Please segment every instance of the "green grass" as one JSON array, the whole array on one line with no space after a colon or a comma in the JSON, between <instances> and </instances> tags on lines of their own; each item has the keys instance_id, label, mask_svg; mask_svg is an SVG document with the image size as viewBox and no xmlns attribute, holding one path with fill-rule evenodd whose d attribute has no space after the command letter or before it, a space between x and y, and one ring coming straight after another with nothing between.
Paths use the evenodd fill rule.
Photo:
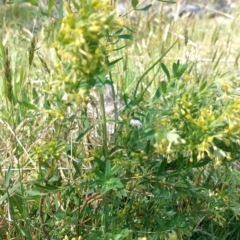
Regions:
<instances>
[{"instance_id":1,"label":"green grass","mask_svg":"<svg viewBox=\"0 0 240 240\"><path fill-rule=\"evenodd\" d=\"M240 108L239 89L238 16L235 12L232 19L225 19L221 25L216 19L185 18L174 21L167 19L160 15L151 20L140 18L137 24L125 17L124 34L132 34L133 39L121 40L114 45L115 51L108 55L110 62L122 57L111 69L109 81L116 83L125 106L122 111L115 111L115 117L106 115L104 103L104 84L108 85L103 74L96 74L97 84L93 83L90 89L90 99L99 101L86 109L86 103L90 100L84 96L68 102L69 94L64 96L58 76L67 76L73 70L61 58L52 47L59 33L60 22L35 13L32 6L13 4L9 6L0 6L0 22L3 27L0 31L0 201L0 239L128 239L239 239L239 158L240 124L239 120ZM42 19L45 23L35 36L21 27L33 19ZM131 126L130 122L133 118L142 121L142 128ZM115 132L110 135L108 127L115 126ZM96 118L91 112L98 113Z\"/></svg>"}]
</instances>

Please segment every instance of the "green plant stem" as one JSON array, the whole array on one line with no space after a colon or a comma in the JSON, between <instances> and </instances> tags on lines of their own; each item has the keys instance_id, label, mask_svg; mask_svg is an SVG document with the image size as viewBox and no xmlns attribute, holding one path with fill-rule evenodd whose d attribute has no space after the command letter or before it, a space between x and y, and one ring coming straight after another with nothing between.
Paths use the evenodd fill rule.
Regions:
<instances>
[{"instance_id":1,"label":"green plant stem","mask_svg":"<svg viewBox=\"0 0 240 240\"><path fill-rule=\"evenodd\" d=\"M39 204L39 213L40 225L43 233L47 240L50 240L51 238L48 231L45 226L44 213L44 205L45 195L41 196ZM46 183L46 185L51 177L52 172L51 168L50 168L47 173L45 181ZM39 170L41 171L41 166ZM54 168L54 166L51 167Z\"/></svg>"},{"instance_id":2,"label":"green plant stem","mask_svg":"<svg viewBox=\"0 0 240 240\"><path fill-rule=\"evenodd\" d=\"M101 110L102 126L102 131L103 135L102 144L103 155L104 155L106 161L107 154L108 156L107 141L107 134L106 117L105 106L104 99L104 95L102 91L100 91L100 106Z\"/></svg>"},{"instance_id":3,"label":"green plant stem","mask_svg":"<svg viewBox=\"0 0 240 240\"><path fill-rule=\"evenodd\" d=\"M102 221L103 231L103 235L105 236L107 232L108 215L108 206L106 201L106 197L107 197L105 193L102 197L103 201L102 199L103 209L103 217Z\"/></svg>"},{"instance_id":4,"label":"green plant stem","mask_svg":"<svg viewBox=\"0 0 240 240\"><path fill-rule=\"evenodd\" d=\"M139 79L137 82L135 90L133 95L134 97L135 98L136 98L137 92L139 85L144 78L156 65L162 61L162 60L167 54L174 46L177 42L179 40L177 40L163 53L163 55L159 57L161 58L156 59L158 60L154 62L143 74Z\"/></svg>"},{"instance_id":5,"label":"green plant stem","mask_svg":"<svg viewBox=\"0 0 240 240\"><path fill-rule=\"evenodd\" d=\"M44 235L48 240L50 240L50 237L48 232L46 228L45 229L44 214L43 209L45 196L43 196L40 198L39 209L39 215L41 228Z\"/></svg>"},{"instance_id":6,"label":"green plant stem","mask_svg":"<svg viewBox=\"0 0 240 240\"><path fill-rule=\"evenodd\" d=\"M113 83L112 76L111 72L109 72L109 75L111 83L112 94L114 107L114 121L115 119L114 129L116 129L116 123L118 120L118 108L116 100L116 95Z\"/></svg>"}]
</instances>

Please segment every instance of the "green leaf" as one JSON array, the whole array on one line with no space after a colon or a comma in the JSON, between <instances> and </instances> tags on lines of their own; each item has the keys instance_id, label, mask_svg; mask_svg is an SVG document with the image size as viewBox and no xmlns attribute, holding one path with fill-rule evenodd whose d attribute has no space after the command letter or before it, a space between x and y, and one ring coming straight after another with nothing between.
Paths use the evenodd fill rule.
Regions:
<instances>
[{"instance_id":1,"label":"green leaf","mask_svg":"<svg viewBox=\"0 0 240 240\"><path fill-rule=\"evenodd\" d=\"M147 140L146 147L145 148L145 152L147 156L150 152L151 150L151 141L149 140Z\"/></svg>"},{"instance_id":2,"label":"green leaf","mask_svg":"<svg viewBox=\"0 0 240 240\"><path fill-rule=\"evenodd\" d=\"M133 139L132 139L134 142L139 140L139 132L137 128L136 127L133 131Z\"/></svg>"},{"instance_id":3,"label":"green leaf","mask_svg":"<svg viewBox=\"0 0 240 240\"><path fill-rule=\"evenodd\" d=\"M19 84L17 86L19 85L18 90L18 91L22 91L21 90L22 85L23 87L24 81L26 78L25 74L26 76L26 66L22 65L19 72ZM34 87L33 90L34 91L36 91Z\"/></svg>"},{"instance_id":4,"label":"green leaf","mask_svg":"<svg viewBox=\"0 0 240 240\"><path fill-rule=\"evenodd\" d=\"M100 158L94 157L94 160L93 160L95 164L97 164L100 169L103 173L106 172L105 167L106 169L106 165Z\"/></svg>"},{"instance_id":5,"label":"green leaf","mask_svg":"<svg viewBox=\"0 0 240 240\"><path fill-rule=\"evenodd\" d=\"M167 77L168 81L170 81L170 75L169 71L164 63L161 63L161 68L162 68L164 72Z\"/></svg>"},{"instance_id":6,"label":"green leaf","mask_svg":"<svg viewBox=\"0 0 240 240\"><path fill-rule=\"evenodd\" d=\"M152 7L152 4L150 4L142 8L135 9L135 10L140 11L146 11Z\"/></svg>"},{"instance_id":7,"label":"green leaf","mask_svg":"<svg viewBox=\"0 0 240 240\"><path fill-rule=\"evenodd\" d=\"M37 16L42 17L48 17L48 13L45 11L41 11L33 8L29 8L28 11Z\"/></svg>"},{"instance_id":8,"label":"green leaf","mask_svg":"<svg viewBox=\"0 0 240 240\"><path fill-rule=\"evenodd\" d=\"M42 196L47 194L48 193L43 193L36 191L31 190L27 190L24 192L28 195L33 196Z\"/></svg>"},{"instance_id":9,"label":"green leaf","mask_svg":"<svg viewBox=\"0 0 240 240\"><path fill-rule=\"evenodd\" d=\"M64 15L64 0L60 0L59 3L59 9L58 7L59 11L58 12L60 19L62 19ZM78 9L79 9L79 7L75 8ZM72 2L75 3L75 1Z\"/></svg>"},{"instance_id":10,"label":"green leaf","mask_svg":"<svg viewBox=\"0 0 240 240\"><path fill-rule=\"evenodd\" d=\"M157 100L161 95L161 87L158 87L152 99L153 102Z\"/></svg>"},{"instance_id":11,"label":"green leaf","mask_svg":"<svg viewBox=\"0 0 240 240\"><path fill-rule=\"evenodd\" d=\"M203 159L205 160L202 160L198 162L195 162L197 163L193 165L193 168L198 168L206 165L212 160L208 159Z\"/></svg>"},{"instance_id":12,"label":"green leaf","mask_svg":"<svg viewBox=\"0 0 240 240\"><path fill-rule=\"evenodd\" d=\"M112 178L108 181L108 185L114 188L115 188L119 189L124 187L123 183L121 182L119 178Z\"/></svg>"},{"instance_id":13,"label":"green leaf","mask_svg":"<svg viewBox=\"0 0 240 240\"><path fill-rule=\"evenodd\" d=\"M146 140L145 141L154 139L155 135L156 135L156 131L154 129L150 128L149 128L145 130L144 129L143 137L142 135L142 140Z\"/></svg>"},{"instance_id":14,"label":"green leaf","mask_svg":"<svg viewBox=\"0 0 240 240\"><path fill-rule=\"evenodd\" d=\"M8 196L9 195L13 194L15 192L19 189L20 189L21 185L21 183L20 182L16 183L11 189L8 189L7 193L4 194L0 199L0 204L2 204L2 202L6 200Z\"/></svg>"},{"instance_id":15,"label":"green leaf","mask_svg":"<svg viewBox=\"0 0 240 240\"><path fill-rule=\"evenodd\" d=\"M134 9L136 8L139 3L139 0L131 0L131 4Z\"/></svg>"},{"instance_id":16,"label":"green leaf","mask_svg":"<svg viewBox=\"0 0 240 240\"><path fill-rule=\"evenodd\" d=\"M186 64L180 65L180 61L178 59L177 63L173 63L172 68L174 78L180 79L179 78L181 77L188 67L188 64Z\"/></svg>"},{"instance_id":17,"label":"green leaf","mask_svg":"<svg viewBox=\"0 0 240 240\"><path fill-rule=\"evenodd\" d=\"M188 67L188 64L184 64L182 65L181 65L178 71L178 75L177 78L180 78L184 73Z\"/></svg>"},{"instance_id":18,"label":"green leaf","mask_svg":"<svg viewBox=\"0 0 240 240\"><path fill-rule=\"evenodd\" d=\"M112 176L116 174L121 168L121 166L119 165L114 166L111 170L111 174Z\"/></svg>"},{"instance_id":19,"label":"green leaf","mask_svg":"<svg viewBox=\"0 0 240 240\"><path fill-rule=\"evenodd\" d=\"M78 165L80 164L76 163L78 162L72 161L73 166L75 170L74 179L75 179L80 176L81 171L80 170L79 166Z\"/></svg>"},{"instance_id":20,"label":"green leaf","mask_svg":"<svg viewBox=\"0 0 240 240\"><path fill-rule=\"evenodd\" d=\"M179 65L179 61L178 59L177 63L173 63L172 68L174 78L178 77L177 76L178 69Z\"/></svg>"},{"instance_id":21,"label":"green leaf","mask_svg":"<svg viewBox=\"0 0 240 240\"><path fill-rule=\"evenodd\" d=\"M48 14L51 15L54 2L53 0L48 0Z\"/></svg>"},{"instance_id":22,"label":"green leaf","mask_svg":"<svg viewBox=\"0 0 240 240\"><path fill-rule=\"evenodd\" d=\"M117 38L123 39L127 39L132 40L133 38L133 36L129 34L121 34L117 36L119 37Z\"/></svg>"},{"instance_id":23,"label":"green leaf","mask_svg":"<svg viewBox=\"0 0 240 240\"><path fill-rule=\"evenodd\" d=\"M161 163L158 169L156 174L159 175L165 170L167 164L167 160L168 159L164 158Z\"/></svg>"},{"instance_id":24,"label":"green leaf","mask_svg":"<svg viewBox=\"0 0 240 240\"><path fill-rule=\"evenodd\" d=\"M18 99L17 103L18 102L20 106L23 106L29 109L34 110L38 110L38 108L34 105L28 102L24 101L19 101Z\"/></svg>"},{"instance_id":25,"label":"green leaf","mask_svg":"<svg viewBox=\"0 0 240 240\"><path fill-rule=\"evenodd\" d=\"M115 190L123 188L124 186L120 180L119 178L113 178L109 179L105 181L103 186L100 192L102 193L100 194L104 194L110 190Z\"/></svg>"},{"instance_id":26,"label":"green leaf","mask_svg":"<svg viewBox=\"0 0 240 240\"><path fill-rule=\"evenodd\" d=\"M123 229L121 232L114 237L115 240L119 240L128 239L127 237L132 233L132 230L127 229Z\"/></svg>"},{"instance_id":27,"label":"green leaf","mask_svg":"<svg viewBox=\"0 0 240 240\"><path fill-rule=\"evenodd\" d=\"M123 33L123 28L120 29L115 32L116 36L117 35L121 33L122 31Z\"/></svg>"},{"instance_id":28,"label":"green leaf","mask_svg":"<svg viewBox=\"0 0 240 240\"><path fill-rule=\"evenodd\" d=\"M204 90L206 87L208 82L206 81L204 81L200 86L199 90L200 92Z\"/></svg>"},{"instance_id":29,"label":"green leaf","mask_svg":"<svg viewBox=\"0 0 240 240\"><path fill-rule=\"evenodd\" d=\"M19 2L25 3L29 3L34 6L38 6L38 1L36 0L22 0Z\"/></svg>"},{"instance_id":30,"label":"green leaf","mask_svg":"<svg viewBox=\"0 0 240 240\"><path fill-rule=\"evenodd\" d=\"M120 58L119 58L109 63L108 66L113 66L118 62L124 58L122 57Z\"/></svg>"},{"instance_id":31,"label":"green leaf","mask_svg":"<svg viewBox=\"0 0 240 240\"><path fill-rule=\"evenodd\" d=\"M22 205L24 205L22 195L21 197L20 193L16 194L15 194L11 196L12 202L15 208L16 206L18 210L18 211L22 213L24 210L23 211L24 206Z\"/></svg>"},{"instance_id":32,"label":"green leaf","mask_svg":"<svg viewBox=\"0 0 240 240\"><path fill-rule=\"evenodd\" d=\"M34 185L39 188L44 190L48 190L52 191L59 190L59 187L58 186L50 185L51 184L42 185L35 183Z\"/></svg>"},{"instance_id":33,"label":"green leaf","mask_svg":"<svg viewBox=\"0 0 240 240\"><path fill-rule=\"evenodd\" d=\"M165 93L167 92L167 85L166 81L161 81L160 85L161 87L162 92Z\"/></svg>"},{"instance_id":34,"label":"green leaf","mask_svg":"<svg viewBox=\"0 0 240 240\"><path fill-rule=\"evenodd\" d=\"M5 178L5 187L8 188L10 184L10 182L12 171L12 166L10 165L7 172L6 171Z\"/></svg>"},{"instance_id":35,"label":"green leaf","mask_svg":"<svg viewBox=\"0 0 240 240\"><path fill-rule=\"evenodd\" d=\"M0 42L0 54L3 62L6 62L7 58L6 60L6 53L5 48L1 40Z\"/></svg>"},{"instance_id":36,"label":"green leaf","mask_svg":"<svg viewBox=\"0 0 240 240\"><path fill-rule=\"evenodd\" d=\"M88 132L92 127L93 126L86 128L85 129L82 133L80 133L76 139L77 142L81 140Z\"/></svg>"},{"instance_id":37,"label":"green leaf","mask_svg":"<svg viewBox=\"0 0 240 240\"><path fill-rule=\"evenodd\" d=\"M105 171L105 175L107 179L111 177L111 162L108 160L107 159Z\"/></svg>"}]
</instances>

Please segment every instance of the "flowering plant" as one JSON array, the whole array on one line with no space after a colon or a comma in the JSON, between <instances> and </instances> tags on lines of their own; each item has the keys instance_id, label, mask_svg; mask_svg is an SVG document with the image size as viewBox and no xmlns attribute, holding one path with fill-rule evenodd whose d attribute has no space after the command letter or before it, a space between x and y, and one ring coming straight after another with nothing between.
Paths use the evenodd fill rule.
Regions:
<instances>
[{"instance_id":1,"label":"flowering plant","mask_svg":"<svg viewBox=\"0 0 240 240\"><path fill-rule=\"evenodd\" d=\"M113 49L113 45L118 39L116 31L121 29L124 26L121 18L117 16L111 5L108 4L109 1L103 0L92 0L88 3L82 0L79 0L79 4L74 5L74 11L69 3L65 2L65 7L67 11L67 16L62 21L62 26L59 32L57 41L53 45L56 49L61 62L57 66L59 75L57 77L61 84L64 91L69 94L69 97L74 99L74 101L83 100L88 100L89 89L95 85L96 80L96 76L102 73L107 73L109 69L108 56Z\"/></svg>"}]
</instances>

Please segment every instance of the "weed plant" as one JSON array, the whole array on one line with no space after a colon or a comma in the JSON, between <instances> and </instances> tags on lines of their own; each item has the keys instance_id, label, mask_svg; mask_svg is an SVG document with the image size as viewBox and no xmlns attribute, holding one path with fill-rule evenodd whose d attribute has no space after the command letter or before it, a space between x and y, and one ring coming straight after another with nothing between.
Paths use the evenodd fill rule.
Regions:
<instances>
[{"instance_id":1,"label":"weed plant","mask_svg":"<svg viewBox=\"0 0 240 240\"><path fill-rule=\"evenodd\" d=\"M237 14L230 16L220 23L215 19L182 18L177 20L168 20L161 12L154 17L147 14L150 5L138 12L138 1L132 1L132 7L137 13L135 20L130 20L130 15L118 17L109 1L70 1L55 3L49 0L47 8L43 10L41 1L23 1L9 5L0 6L2 25L0 47L0 228L0 239L127 239L155 240L163 239L240 239L239 165L240 117L239 65ZM33 26L25 28L30 19L40 19L41 25L38 31ZM110 115L107 109L110 104L114 110Z\"/></svg>"}]
</instances>

